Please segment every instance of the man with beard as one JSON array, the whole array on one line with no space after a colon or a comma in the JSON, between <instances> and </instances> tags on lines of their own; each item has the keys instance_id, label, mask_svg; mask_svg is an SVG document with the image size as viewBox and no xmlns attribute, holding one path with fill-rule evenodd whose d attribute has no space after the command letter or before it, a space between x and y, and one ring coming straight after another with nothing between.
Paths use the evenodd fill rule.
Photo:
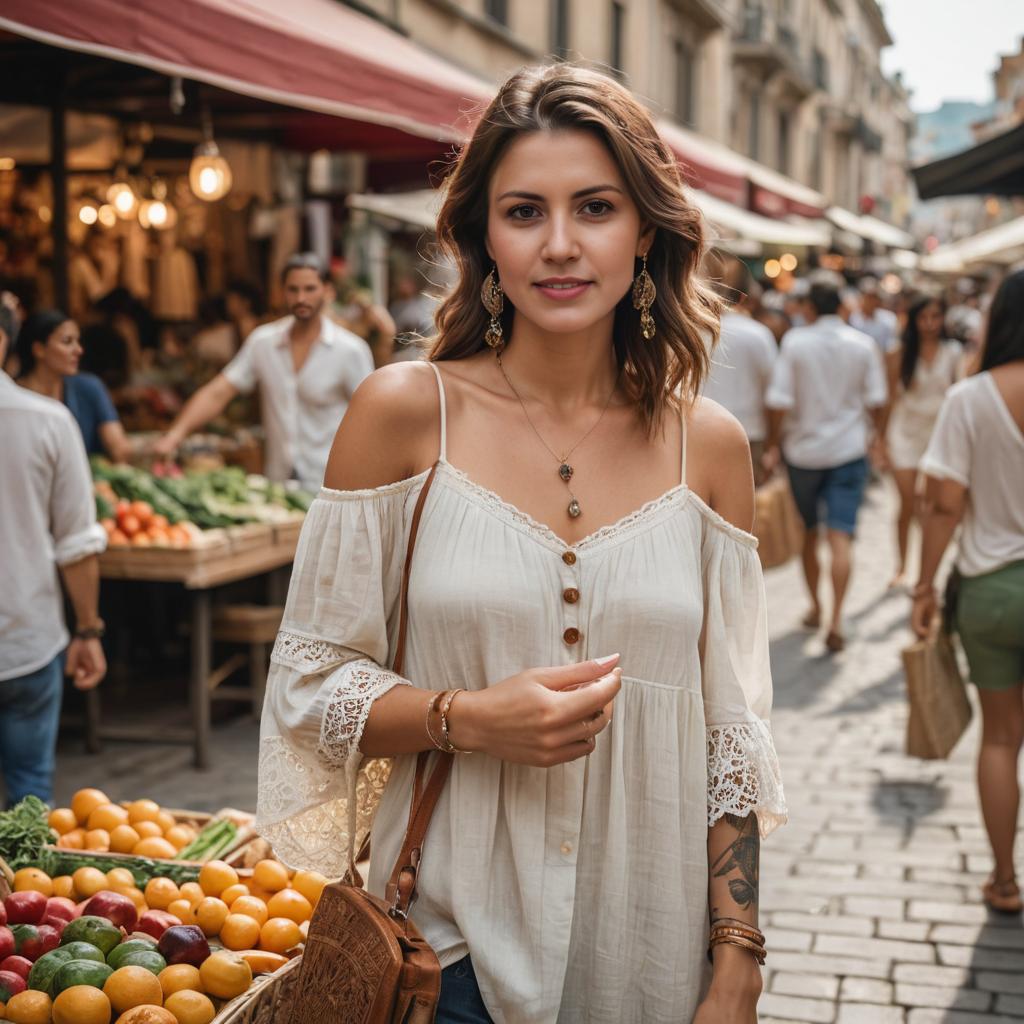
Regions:
<instances>
[{"instance_id":1,"label":"man with beard","mask_svg":"<svg viewBox=\"0 0 1024 1024\"><path fill-rule=\"evenodd\" d=\"M297 479L304 488L315 491L319 489L334 436L356 388L375 368L368 344L324 315L323 309L328 296L328 271L314 253L300 253L287 260L282 277L289 316L254 329L231 362L191 398L167 433L152 448L157 455L169 456L189 434L219 414L237 394L260 388L262 417L266 436L265 473L271 480Z\"/></svg>"}]
</instances>

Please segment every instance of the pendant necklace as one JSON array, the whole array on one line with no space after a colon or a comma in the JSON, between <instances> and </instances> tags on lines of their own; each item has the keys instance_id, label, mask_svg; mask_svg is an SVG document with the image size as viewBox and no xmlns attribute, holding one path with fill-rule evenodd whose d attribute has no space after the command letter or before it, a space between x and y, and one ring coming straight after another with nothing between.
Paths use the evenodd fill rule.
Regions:
<instances>
[{"instance_id":1,"label":"pendant necklace","mask_svg":"<svg viewBox=\"0 0 1024 1024\"><path fill-rule=\"evenodd\" d=\"M568 514L573 520L582 516L582 508L572 490L571 481L574 474L574 468L568 461L573 452L585 441L601 422L610 405L618 385L618 378L598 418L582 437L563 455L559 456L547 443L530 416L523 399L511 381L502 363L500 352L495 352L498 366L507 384L521 406L528 423L545 448L557 462L559 476L568 489L570 501L567 507Z\"/></svg>"}]
</instances>

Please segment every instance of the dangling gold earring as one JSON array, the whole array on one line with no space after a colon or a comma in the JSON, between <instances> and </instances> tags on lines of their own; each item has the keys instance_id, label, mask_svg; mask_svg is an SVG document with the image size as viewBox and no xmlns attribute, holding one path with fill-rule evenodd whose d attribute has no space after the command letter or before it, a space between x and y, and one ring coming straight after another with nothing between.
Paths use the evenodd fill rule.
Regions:
<instances>
[{"instance_id":1,"label":"dangling gold earring","mask_svg":"<svg viewBox=\"0 0 1024 1024\"><path fill-rule=\"evenodd\" d=\"M647 257L645 253L642 258L643 263L641 271L634 280L632 291L632 301L634 306L641 314L640 318L641 330L644 338L650 341L656 334L656 325L654 319L650 314L650 310L657 296L656 286L647 269Z\"/></svg>"},{"instance_id":2,"label":"dangling gold earring","mask_svg":"<svg viewBox=\"0 0 1024 1024\"><path fill-rule=\"evenodd\" d=\"M499 282L496 277L496 265L484 280L481 290L481 302L490 315L490 322L485 337L486 344L494 350L499 351L504 347L503 327L499 318L503 312L504 298Z\"/></svg>"}]
</instances>

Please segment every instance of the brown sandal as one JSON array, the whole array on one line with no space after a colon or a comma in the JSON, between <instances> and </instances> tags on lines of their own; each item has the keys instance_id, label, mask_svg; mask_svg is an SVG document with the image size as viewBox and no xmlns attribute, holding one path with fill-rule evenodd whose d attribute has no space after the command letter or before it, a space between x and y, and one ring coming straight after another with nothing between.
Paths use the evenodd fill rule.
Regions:
<instances>
[{"instance_id":1,"label":"brown sandal","mask_svg":"<svg viewBox=\"0 0 1024 1024\"><path fill-rule=\"evenodd\" d=\"M830 653L838 653L844 650L845 646L845 641L843 635L834 631L830 631L827 635L825 641L825 646Z\"/></svg>"},{"instance_id":2,"label":"brown sandal","mask_svg":"<svg viewBox=\"0 0 1024 1024\"><path fill-rule=\"evenodd\" d=\"M803 627L809 629L817 629L820 625L820 612L812 608L804 617L801 622Z\"/></svg>"},{"instance_id":3,"label":"brown sandal","mask_svg":"<svg viewBox=\"0 0 1024 1024\"><path fill-rule=\"evenodd\" d=\"M1024 907L1019 888L1014 878L1001 882L997 882L992 878L982 886L982 894L985 904L991 909L1000 913L1019 914Z\"/></svg>"}]
</instances>

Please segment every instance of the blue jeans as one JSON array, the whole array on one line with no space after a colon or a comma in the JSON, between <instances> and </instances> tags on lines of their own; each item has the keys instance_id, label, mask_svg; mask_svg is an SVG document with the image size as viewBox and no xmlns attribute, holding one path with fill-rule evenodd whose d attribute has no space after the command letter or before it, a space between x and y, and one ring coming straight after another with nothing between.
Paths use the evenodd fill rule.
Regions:
<instances>
[{"instance_id":1,"label":"blue jeans","mask_svg":"<svg viewBox=\"0 0 1024 1024\"><path fill-rule=\"evenodd\" d=\"M64 656L62 652L48 664L34 673L17 678L0 681L0 767L5 783L8 807L14 804L31 793L48 803L52 802L52 785L55 765L56 745L63 690L63 674Z\"/></svg>"},{"instance_id":2,"label":"blue jeans","mask_svg":"<svg viewBox=\"0 0 1024 1024\"><path fill-rule=\"evenodd\" d=\"M852 536L855 532L857 517L864 495L869 469L868 459L862 457L841 465L824 469L806 469L787 464L788 474L795 503L806 528L813 530L821 520L824 508L826 527Z\"/></svg>"},{"instance_id":3,"label":"blue jeans","mask_svg":"<svg viewBox=\"0 0 1024 1024\"><path fill-rule=\"evenodd\" d=\"M466 957L444 969L442 973L440 996L435 1020L435 1024L493 1024L482 999L470 958Z\"/></svg>"}]
</instances>

